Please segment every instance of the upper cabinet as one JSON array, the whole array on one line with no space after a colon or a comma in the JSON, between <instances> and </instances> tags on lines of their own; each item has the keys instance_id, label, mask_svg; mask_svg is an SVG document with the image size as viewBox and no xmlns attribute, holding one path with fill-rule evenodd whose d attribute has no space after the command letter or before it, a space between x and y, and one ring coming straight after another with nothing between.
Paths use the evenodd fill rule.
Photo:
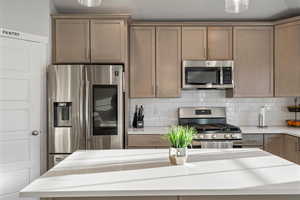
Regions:
<instances>
[{"instance_id":1,"label":"upper cabinet","mask_svg":"<svg viewBox=\"0 0 300 200\"><path fill-rule=\"evenodd\" d=\"M208 45L207 52L208 60L232 60L232 51L233 53L232 46L232 36L233 38L232 31L232 27L220 26L218 27L208 27L208 32L207 36L208 40Z\"/></svg>"},{"instance_id":2,"label":"upper cabinet","mask_svg":"<svg viewBox=\"0 0 300 200\"><path fill-rule=\"evenodd\" d=\"M207 29L206 27L202 27L192 26L191 27L187 26L183 26L182 29L182 59L185 60L206 60L207 58Z\"/></svg>"},{"instance_id":3,"label":"upper cabinet","mask_svg":"<svg viewBox=\"0 0 300 200\"><path fill-rule=\"evenodd\" d=\"M125 59L125 50L126 52L125 45L126 47L125 38L125 31L126 29L123 20L91 20L91 62L114 63L122 63Z\"/></svg>"},{"instance_id":4,"label":"upper cabinet","mask_svg":"<svg viewBox=\"0 0 300 200\"><path fill-rule=\"evenodd\" d=\"M130 96L133 98L152 97L156 97L155 84L155 26L145 27L141 27L131 27L130 36Z\"/></svg>"},{"instance_id":5,"label":"upper cabinet","mask_svg":"<svg viewBox=\"0 0 300 200\"><path fill-rule=\"evenodd\" d=\"M156 30L156 91L157 97L179 97L181 89L181 27L157 27Z\"/></svg>"},{"instance_id":6,"label":"upper cabinet","mask_svg":"<svg viewBox=\"0 0 300 200\"><path fill-rule=\"evenodd\" d=\"M275 30L275 96L281 97L286 96L300 96L300 21L296 22L275 26Z\"/></svg>"},{"instance_id":7,"label":"upper cabinet","mask_svg":"<svg viewBox=\"0 0 300 200\"><path fill-rule=\"evenodd\" d=\"M209 27L191 26L183 26L182 31L182 59L185 60L232 60L232 27L224 26L213 26Z\"/></svg>"},{"instance_id":8,"label":"upper cabinet","mask_svg":"<svg viewBox=\"0 0 300 200\"><path fill-rule=\"evenodd\" d=\"M273 26L261 26L257 27L253 26L254 27L234 27L234 58L235 64L234 68L235 72L235 89L227 91L227 96L232 97L273 97Z\"/></svg>"},{"instance_id":9,"label":"upper cabinet","mask_svg":"<svg viewBox=\"0 0 300 200\"><path fill-rule=\"evenodd\" d=\"M85 63L90 62L90 39L89 24L89 20L76 20L64 19L55 20L54 26L54 36L53 34L54 41L53 45L54 61L56 63Z\"/></svg>"},{"instance_id":10,"label":"upper cabinet","mask_svg":"<svg viewBox=\"0 0 300 200\"><path fill-rule=\"evenodd\" d=\"M123 19L82 19L72 18L68 19L62 18L55 18L53 22L54 27L53 36L53 63L126 63L127 29L127 20Z\"/></svg>"},{"instance_id":11,"label":"upper cabinet","mask_svg":"<svg viewBox=\"0 0 300 200\"><path fill-rule=\"evenodd\" d=\"M130 33L130 97L135 98L158 97L158 98L175 97L179 97L181 88L181 27L175 26L161 26L157 27L153 26L132 26Z\"/></svg>"}]
</instances>

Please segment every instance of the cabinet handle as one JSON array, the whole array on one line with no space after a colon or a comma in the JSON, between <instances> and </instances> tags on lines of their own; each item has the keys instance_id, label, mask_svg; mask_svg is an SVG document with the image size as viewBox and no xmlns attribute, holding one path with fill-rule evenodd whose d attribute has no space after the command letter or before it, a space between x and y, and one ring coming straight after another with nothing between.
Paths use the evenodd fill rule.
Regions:
<instances>
[{"instance_id":1,"label":"cabinet handle","mask_svg":"<svg viewBox=\"0 0 300 200\"><path fill-rule=\"evenodd\" d=\"M125 72L122 72L122 88L123 92L126 92L126 83Z\"/></svg>"},{"instance_id":2,"label":"cabinet handle","mask_svg":"<svg viewBox=\"0 0 300 200\"><path fill-rule=\"evenodd\" d=\"M207 53L208 55L206 47L204 47L204 55L206 60L207 58Z\"/></svg>"}]
</instances>

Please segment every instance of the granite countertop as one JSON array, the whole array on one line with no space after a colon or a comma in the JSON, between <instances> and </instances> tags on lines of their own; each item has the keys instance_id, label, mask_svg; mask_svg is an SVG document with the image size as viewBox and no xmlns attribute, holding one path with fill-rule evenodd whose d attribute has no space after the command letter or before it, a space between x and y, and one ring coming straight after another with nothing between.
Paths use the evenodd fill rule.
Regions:
<instances>
[{"instance_id":1,"label":"granite countertop","mask_svg":"<svg viewBox=\"0 0 300 200\"><path fill-rule=\"evenodd\" d=\"M255 126L242 126L241 129L242 133L249 134L288 134L293 136L300 137L300 128L295 128L284 126L272 126L265 128L259 128ZM146 127L142 129L138 129L130 128L128 130L128 134L166 134L168 130L168 127Z\"/></svg>"},{"instance_id":2,"label":"granite countertop","mask_svg":"<svg viewBox=\"0 0 300 200\"><path fill-rule=\"evenodd\" d=\"M173 166L169 164L167 149L139 149L137 150L95 150L77 151L43 175L35 180L23 189L20 193L20 197L82 197L143 196L204 196L209 195L213 196L220 195L220 200L226 195L246 196L249 195L283 195L283 199L287 198L292 195L296 198L300 198L300 166L276 156L258 149L190 149L188 163L182 166Z\"/></svg>"}]
</instances>

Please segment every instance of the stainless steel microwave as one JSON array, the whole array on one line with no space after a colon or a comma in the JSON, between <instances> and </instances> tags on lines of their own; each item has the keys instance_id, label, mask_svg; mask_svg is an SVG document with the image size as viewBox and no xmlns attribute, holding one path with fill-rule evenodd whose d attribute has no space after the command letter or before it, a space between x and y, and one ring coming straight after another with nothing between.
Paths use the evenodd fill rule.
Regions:
<instances>
[{"instance_id":1,"label":"stainless steel microwave","mask_svg":"<svg viewBox=\"0 0 300 200\"><path fill-rule=\"evenodd\" d=\"M182 80L182 89L219 89L234 88L234 61L197 61L187 60L183 61Z\"/></svg>"}]
</instances>

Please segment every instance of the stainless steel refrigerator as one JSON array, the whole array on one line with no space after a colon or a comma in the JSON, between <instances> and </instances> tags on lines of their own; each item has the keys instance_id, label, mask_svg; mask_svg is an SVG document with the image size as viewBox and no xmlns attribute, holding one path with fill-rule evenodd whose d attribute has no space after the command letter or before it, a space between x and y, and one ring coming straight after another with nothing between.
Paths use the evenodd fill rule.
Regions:
<instances>
[{"instance_id":1,"label":"stainless steel refrigerator","mask_svg":"<svg viewBox=\"0 0 300 200\"><path fill-rule=\"evenodd\" d=\"M81 149L119 149L124 147L124 101L123 97L124 95L123 80L124 74L122 65L54 65L48 67L48 114L48 154L49 152L48 165L50 169L53 166L75 151Z\"/></svg>"}]
</instances>

